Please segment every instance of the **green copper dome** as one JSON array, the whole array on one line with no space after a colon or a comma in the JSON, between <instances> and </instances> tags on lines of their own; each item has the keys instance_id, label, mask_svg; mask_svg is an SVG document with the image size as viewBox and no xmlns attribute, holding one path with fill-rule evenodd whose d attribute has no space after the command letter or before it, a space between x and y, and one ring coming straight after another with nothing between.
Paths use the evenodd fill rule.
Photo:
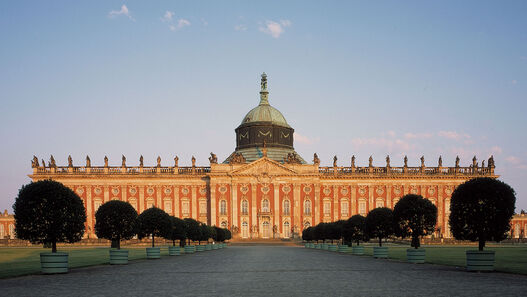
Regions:
<instances>
[{"instance_id":1,"label":"green copper dome","mask_svg":"<svg viewBox=\"0 0 527 297\"><path fill-rule=\"evenodd\" d=\"M268 101L267 78L266 74L263 72L262 77L260 97L260 102L258 106L249 111L243 119L241 125L252 123L261 122L265 122L280 126L286 127L290 127L287 123L285 118L280 111L270 105Z\"/></svg>"}]
</instances>

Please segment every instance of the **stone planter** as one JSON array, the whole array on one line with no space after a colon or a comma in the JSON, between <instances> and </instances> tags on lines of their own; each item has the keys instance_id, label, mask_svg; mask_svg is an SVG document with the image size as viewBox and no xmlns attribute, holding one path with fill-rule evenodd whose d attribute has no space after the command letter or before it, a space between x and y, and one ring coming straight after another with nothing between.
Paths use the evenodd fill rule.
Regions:
<instances>
[{"instance_id":1,"label":"stone planter","mask_svg":"<svg viewBox=\"0 0 527 297\"><path fill-rule=\"evenodd\" d=\"M196 248L196 252L201 252L205 251L205 247L206 249L205 245L197 245Z\"/></svg>"},{"instance_id":2,"label":"stone planter","mask_svg":"<svg viewBox=\"0 0 527 297\"><path fill-rule=\"evenodd\" d=\"M169 246L168 248L168 252L169 256L176 256L180 255L180 247L178 246Z\"/></svg>"},{"instance_id":3,"label":"stone planter","mask_svg":"<svg viewBox=\"0 0 527 297\"><path fill-rule=\"evenodd\" d=\"M315 243L315 249L321 249L322 247L322 245L317 243L316 245Z\"/></svg>"},{"instance_id":4,"label":"stone planter","mask_svg":"<svg viewBox=\"0 0 527 297\"><path fill-rule=\"evenodd\" d=\"M364 246L356 245L358 246L352 246L352 254L355 255L364 255Z\"/></svg>"},{"instance_id":5,"label":"stone planter","mask_svg":"<svg viewBox=\"0 0 527 297\"><path fill-rule=\"evenodd\" d=\"M495 251L491 251L467 250L466 253L466 267L467 271L493 271L494 269L495 255Z\"/></svg>"},{"instance_id":6,"label":"stone planter","mask_svg":"<svg viewBox=\"0 0 527 297\"><path fill-rule=\"evenodd\" d=\"M304 247L305 245L305 248L309 248L309 243L305 243Z\"/></svg>"},{"instance_id":7,"label":"stone planter","mask_svg":"<svg viewBox=\"0 0 527 297\"><path fill-rule=\"evenodd\" d=\"M328 247L328 251L336 252L338 249L337 245L331 244L329 244Z\"/></svg>"},{"instance_id":8,"label":"stone planter","mask_svg":"<svg viewBox=\"0 0 527 297\"><path fill-rule=\"evenodd\" d=\"M159 259L160 257L160 247L148 247L150 248L146 248L146 251L147 259Z\"/></svg>"},{"instance_id":9,"label":"stone planter","mask_svg":"<svg viewBox=\"0 0 527 297\"><path fill-rule=\"evenodd\" d=\"M322 244L322 249L324 250L328 250L329 248L329 244L325 243Z\"/></svg>"},{"instance_id":10,"label":"stone planter","mask_svg":"<svg viewBox=\"0 0 527 297\"><path fill-rule=\"evenodd\" d=\"M388 258L388 247L381 247L375 246L377 247L373 247L373 257L376 258Z\"/></svg>"},{"instance_id":11,"label":"stone planter","mask_svg":"<svg viewBox=\"0 0 527 297\"><path fill-rule=\"evenodd\" d=\"M407 260L409 263L413 263L420 264L425 263L425 249L420 249L410 248L408 249L407 250Z\"/></svg>"},{"instance_id":12,"label":"stone planter","mask_svg":"<svg viewBox=\"0 0 527 297\"><path fill-rule=\"evenodd\" d=\"M128 250L116 249L110 249L109 252L110 260L110 264L113 265L123 265L128 264L128 256L129 252Z\"/></svg>"},{"instance_id":13,"label":"stone planter","mask_svg":"<svg viewBox=\"0 0 527 297\"><path fill-rule=\"evenodd\" d=\"M218 248L218 244L213 244L212 247L213 250L217 250Z\"/></svg>"},{"instance_id":14,"label":"stone planter","mask_svg":"<svg viewBox=\"0 0 527 297\"><path fill-rule=\"evenodd\" d=\"M60 252L55 253L40 253L41 269L42 273L47 274L68 273L68 253Z\"/></svg>"},{"instance_id":15,"label":"stone planter","mask_svg":"<svg viewBox=\"0 0 527 297\"><path fill-rule=\"evenodd\" d=\"M193 245L186 245L184 248L185 255L186 254L190 254L195 253L195 246Z\"/></svg>"},{"instance_id":16,"label":"stone planter","mask_svg":"<svg viewBox=\"0 0 527 297\"><path fill-rule=\"evenodd\" d=\"M349 246L347 245L339 245L338 250L338 252L343 253L348 253L349 251Z\"/></svg>"},{"instance_id":17,"label":"stone planter","mask_svg":"<svg viewBox=\"0 0 527 297\"><path fill-rule=\"evenodd\" d=\"M207 244L205 250L208 251L212 250L212 244Z\"/></svg>"}]
</instances>

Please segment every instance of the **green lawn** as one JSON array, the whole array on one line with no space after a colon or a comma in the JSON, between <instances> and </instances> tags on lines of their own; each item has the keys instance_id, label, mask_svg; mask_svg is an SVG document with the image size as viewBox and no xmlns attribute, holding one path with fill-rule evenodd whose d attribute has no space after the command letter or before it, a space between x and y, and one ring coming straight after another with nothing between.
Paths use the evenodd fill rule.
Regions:
<instances>
[{"instance_id":1,"label":"green lawn","mask_svg":"<svg viewBox=\"0 0 527 297\"><path fill-rule=\"evenodd\" d=\"M496 258L495 268L497 271L513 273L527 274L527 245L519 245L517 246L491 246L484 248L487 250L494 250ZM462 267L465 267L466 261L465 250L477 250L477 246L425 246L426 251L426 255L425 259L426 263L438 264ZM389 258L398 260L406 261L406 250L408 246L387 245L389 248ZM369 255L373 254L373 245L365 245L365 254Z\"/></svg>"},{"instance_id":2,"label":"green lawn","mask_svg":"<svg viewBox=\"0 0 527 297\"><path fill-rule=\"evenodd\" d=\"M36 248L29 248L21 247L19 248L0 248L0 278L10 277L23 275L40 273L40 258L39 254L42 252L50 252L50 249ZM106 264L109 264L109 248L101 247L91 247L87 248L58 248L59 252L69 252L69 268ZM129 250L129 260L146 259L146 254L145 247L122 247ZM168 256L168 251L167 247L161 247L161 256Z\"/></svg>"}]
</instances>

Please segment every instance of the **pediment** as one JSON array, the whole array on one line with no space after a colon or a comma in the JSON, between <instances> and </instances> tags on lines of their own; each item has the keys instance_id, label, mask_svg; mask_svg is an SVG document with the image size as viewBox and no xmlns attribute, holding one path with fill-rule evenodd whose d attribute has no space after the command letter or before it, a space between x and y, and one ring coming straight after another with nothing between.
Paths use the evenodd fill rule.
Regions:
<instances>
[{"instance_id":1,"label":"pediment","mask_svg":"<svg viewBox=\"0 0 527 297\"><path fill-rule=\"evenodd\" d=\"M236 175L261 175L263 174L271 176L289 175L293 175L297 174L297 172L277 162L266 157L263 157L251 163L245 165L232 171L231 174Z\"/></svg>"}]
</instances>

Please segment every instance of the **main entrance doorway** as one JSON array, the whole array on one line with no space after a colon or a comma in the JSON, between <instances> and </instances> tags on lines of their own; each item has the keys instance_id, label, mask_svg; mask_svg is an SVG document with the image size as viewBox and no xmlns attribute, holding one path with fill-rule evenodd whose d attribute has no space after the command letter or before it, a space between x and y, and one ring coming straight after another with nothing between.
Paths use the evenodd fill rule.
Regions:
<instances>
[{"instance_id":1,"label":"main entrance doorway","mask_svg":"<svg viewBox=\"0 0 527 297\"><path fill-rule=\"evenodd\" d=\"M269 222L265 221L267 222L263 222L262 235L263 238L269 238L270 236L270 226Z\"/></svg>"}]
</instances>

